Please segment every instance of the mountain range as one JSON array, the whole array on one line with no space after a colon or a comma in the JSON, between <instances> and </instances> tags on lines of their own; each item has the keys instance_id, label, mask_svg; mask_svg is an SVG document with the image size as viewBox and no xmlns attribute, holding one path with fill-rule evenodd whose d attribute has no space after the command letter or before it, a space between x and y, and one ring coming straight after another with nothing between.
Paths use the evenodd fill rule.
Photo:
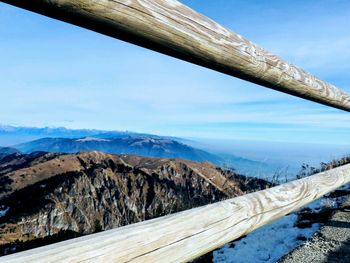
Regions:
<instances>
[{"instance_id":1,"label":"mountain range","mask_svg":"<svg viewBox=\"0 0 350 263\"><path fill-rule=\"evenodd\" d=\"M131 154L151 157L174 158L180 158L195 161L209 161L216 165L224 167L234 168L239 172L245 174L254 175L256 171L270 173L266 164L237 156L231 154L213 153L196 148L193 141L186 139L175 137L163 136L125 131L113 131L91 130L84 129L74 130L63 128L39 128L4 126L0 126L0 144L12 147L24 153L29 153L37 151L68 153L75 153L83 151L99 151L116 154Z\"/></svg>"},{"instance_id":2,"label":"mountain range","mask_svg":"<svg viewBox=\"0 0 350 263\"><path fill-rule=\"evenodd\" d=\"M111 131L92 129L70 129L63 127L45 127L41 128L35 127L25 127L4 125L0 125L0 145L5 146L10 146L44 138L77 138L92 137L105 139L114 138L120 138L132 136L149 136L159 138L171 139L185 142L189 140L177 137L169 136L160 136L152 134L135 132L131 131Z\"/></svg>"},{"instance_id":3,"label":"mountain range","mask_svg":"<svg viewBox=\"0 0 350 263\"><path fill-rule=\"evenodd\" d=\"M208 161L217 164L224 161L220 157L202 150L197 149L174 140L166 139L160 137L148 136L129 136L127 137L121 137L106 139L91 137L86 137L77 139L65 138L45 138L18 145L14 146L15 148L24 153L29 153L38 151L49 152L70 153L74 153L86 151L98 151L115 154L130 154L151 157L174 158L180 158L195 161Z\"/></svg>"}]
</instances>

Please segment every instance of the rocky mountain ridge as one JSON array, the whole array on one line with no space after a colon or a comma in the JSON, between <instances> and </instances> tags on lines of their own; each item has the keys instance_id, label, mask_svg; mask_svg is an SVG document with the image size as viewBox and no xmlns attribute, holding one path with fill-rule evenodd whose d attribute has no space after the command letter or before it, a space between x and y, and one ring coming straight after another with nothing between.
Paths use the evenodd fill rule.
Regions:
<instances>
[{"instance_id":1,"label":"rocky mountain ridge","mask_svg":"<svg viewBox=\"0 0 350 263\"><path fill-rule=\"evenodd\" d=\"M0 201L0 210L4 212L0 218L0 250L2 254L10 253L12 249L21 250L28 243L55 236L63 236L67 234L75 236L113 228L137 222L221 200L227 198L240 195L249 190L253 191L266 187L266 181L246 177L238 175L231 171L221 169L207 162L201 163L176 159L154 158L126 155L114 155L97 152L86 152L75 154L63 154L39 152L27 155L19 154L9 155L0 161L0 178L1 182Z\"/></svg>"}]
</instances>

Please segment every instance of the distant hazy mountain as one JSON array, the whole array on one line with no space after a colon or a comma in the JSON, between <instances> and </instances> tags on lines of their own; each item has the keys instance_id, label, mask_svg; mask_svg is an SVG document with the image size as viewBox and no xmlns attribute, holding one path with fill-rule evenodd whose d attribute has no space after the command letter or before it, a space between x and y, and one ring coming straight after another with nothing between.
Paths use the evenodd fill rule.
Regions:
<instances>
[{"instance_id":1,"label":"distant hazy mountain","mask_svg":"<svg viewBox=\"0 0 350 263\"><path fill-rule=\"evenodd\" d=\"M274 174L277 170L278 169L274 166L267 165L266 163L248 159L247 158L243 158L235 155L224 153L213 153L222 159L223 160L220 165L221 167L234 169L235 170L241 174L247 175L248 176L252 176L260 178L267 178Z\"/></svg>"},{"instance_id":2,"label":"distant hazy mountain","mask_svg":"<svg viewBox=\"0 0 350 263\"><path fill-rule=\"evenodd\" d=\"M17 149L10 147L0 147L0 154L11 154L19 152Z\"/></svg>"},{"instance_id":3,"label":"distant hazy mountain","mask_svg":"<svg viewBox=\"0 0 350 263\"><path fill-rule=\"evenodd\" d=\"M120 137L107 139L94 137L74 138L45 138L22 144L16 145L15 148L25 153L29 153L37 151L67 153L75 153L85 151L98 151L115 154L130 154L151 157L174 158L178 158L196 161L208 161L217 164L221 164L224 160L220 157L210 153L189 146L174 140L166 139L160 137L148 136L131 136L125 137Z\"/></svg>"},{"instance_id":4,"label":"distant hazy mountain","mask_svg":"<svg viewBox=\"0 0 350 263\"><path fill-rule=\"evenodd\" d=\"M76 138L91 137L108 139L111 138L122 138L130 136L150 136L159 138L163 138L174 139L180 141L186 141L185 139L172 137L160 136L150 134L133 132L131 131L110 131L90 129L69 129L62 127L55 128L49 127L40 128L32 127L17 127L5 125L0 125L0 145L5 146L10 146L31 141L36 140L43 138Z\"/></svg>"},{"instance_id":5,"label":"distant hazy mountain","mask_svg":"<svg viewBox=\"0 0 350 263\"><path fill-rule=\"evenodd\" d=\"M71 130L64 128L50 128L48 127L44 128L26 127L0 126L0 145L5 146L9 146L30 141L35 140L46 137L79 138L79 137L90 136L98 134L103 132L92 130Z\"/></svg>"},{"instance_id":6,"label":"distant hazy mountain","mask_svg":"<svg viewBox=\"0 0 350 263\"><path fill-rule=\"evenodd\" d=\"M9 147L0 147L0 159L1 159L6 156L11 154L18 153L20 152L17 149Z\"/></svg>"}]
</instances>

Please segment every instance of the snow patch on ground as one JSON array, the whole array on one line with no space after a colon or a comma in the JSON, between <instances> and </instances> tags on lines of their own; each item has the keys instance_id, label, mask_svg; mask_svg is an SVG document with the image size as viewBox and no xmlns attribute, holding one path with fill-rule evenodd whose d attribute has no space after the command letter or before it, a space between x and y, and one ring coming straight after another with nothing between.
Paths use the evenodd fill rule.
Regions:
<instances>
[{"instance_id":1,"label":"snow patch on ground","mask_svg":"<svg viewBox=\"0 0 350 263\"><path fill-rule=\"evenodd\" d=\"M237 262L242 263L269 262L275 262L287 253L303 242L303 241L296 239L300 237L310 238L319 228L321 224L313 224L313 226L305 229L301 229L294 226L297 219L297 214L290 214L249 234L245 237L237 241L227 244L223 247L213 253L213 262L218 263L224 262L229 263Z\"/></svg>"},{"instance_id":2,"label":"snow patch on ground","mask_svg":"<svg viewBox=\"0 0 350 263\"><path fill-rule=\"evenodd\" d=\"M257 263L262 262L273 263L305 241L301 240L311 238L314 233L319 230L321 224L315 223L309 228L304 228L302 229L295 226L298 217L296 213L293 213L254 231L250 233L245 237L239 240L227 244L221 248L213 252L213 262L218 263L226 262L227 263ZM341 196L339 197L324 197L313 202L304 208L310 208L312 212L320 212L324 207L334 208L338 207L345 198ZM345 190L350 189L350 185L346 185L338 190Z\"/></svg>"}]
</instances>

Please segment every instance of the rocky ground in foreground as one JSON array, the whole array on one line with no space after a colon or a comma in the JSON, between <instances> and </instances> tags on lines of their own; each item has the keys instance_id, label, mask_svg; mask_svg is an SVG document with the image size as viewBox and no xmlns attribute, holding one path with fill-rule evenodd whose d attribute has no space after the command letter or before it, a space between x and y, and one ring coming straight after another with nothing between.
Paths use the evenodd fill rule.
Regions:
<instances>
[{"instance_id":1,"label":"rocky ground in foreground","mask_svg":"<svg viewBox=\"0 0 350 263\"><path fill-rule=\"evenodd\" d=\"M331 193L296 212L285 216L278 220L268 224L228 244L213 252L212 255L208 255L208 262L223 263L274 263L279 261L284 255L288 254L296 248L306 242L310 242L313 236L323 225L328 224L329 219L344 201L346 196L350 195L350 184ZM294 262L304 262L302 259L302 252L299 259Z\"/></svg>"},{"instance_id":2,"label":"rocky ground in foreground","mask_svg":"<svg viewBox=\"0 0 350 263\"><path fill-rule=\"evenodd\" d=\"M0 159L0 256L60 241L79 236L110 229L203 205L265 188L271 184L263 180L245 177L228 170L224 170L206 162L202 163L178 159L150 158L127 155L114 155L97 152L87 152L75 154L63 154L38 152L31 154L14 153Z\"/></svg>"},{"instance_id":3,"label":"rocky ground in foreground","mask_svg":"<svg viewBox=\"0 0 350 263\"><path fill-rule=\"evenodd\" d=\"M279 262L282 263L298 263L302 262L306 263L323 262L329 262L346 263L350 262L350 195L348 195L342 205L334 211L332 215L324 223L320 230L314 234L312 238L283 257Z\"/></svg>"}]
</instances>

